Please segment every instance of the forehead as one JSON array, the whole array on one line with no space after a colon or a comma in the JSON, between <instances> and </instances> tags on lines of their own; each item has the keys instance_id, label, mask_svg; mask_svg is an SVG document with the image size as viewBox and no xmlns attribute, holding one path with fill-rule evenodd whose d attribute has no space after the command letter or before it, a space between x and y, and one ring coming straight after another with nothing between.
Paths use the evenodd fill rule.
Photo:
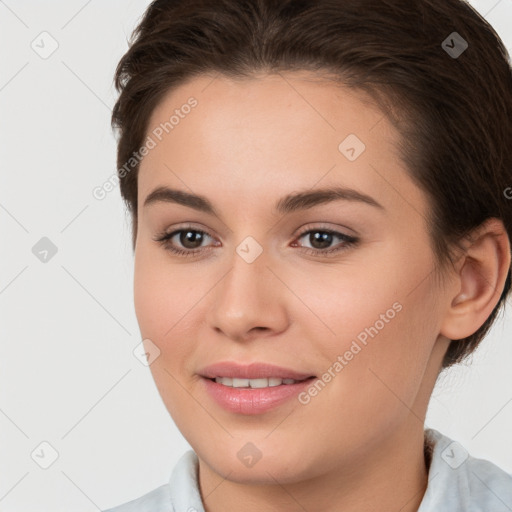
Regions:
<instances>
[{"instance_id":1,"label":"forehead","mask_svg":"<svg viewBox=\"0 0 512 512\"><path fill-rule=\"evenodd\" d=\"M181 109L188 110L187 104L192 97L197 103L190 115L186 114L174 119L172 129L163 134L175 136L191 127L197 135L201 135L201 142L206 142L205 134L214 143L228 138L248 136L248 149L257 145L261 146L277 135L282 143L289 142L296 146L299 141L318 144L321 139L327 144L344 137L344 133L348 130L362 138L378 124L380 124L380 137L385 136L391 144L398 136L373 100L363 91L348 88L309 72L298 72L261 75L249 78L230 78L223 75L200 75L189 80L166 94L154 110L149 121L148 131L169 121L174 113L179 114ZM187 116L192 119L182 123Z\"/></svg>"},{"instance_id":2,"label":"forehead","mask_svg":"<svg viewBox=\"0 0 512 512\"><path fill-rule=\"evenodd\" d=\"M369 96L362 92L347 88L305 72L259 76L249 79L233 79L220 75L207 75L196 77L168 92L152 113L146 134L153 138L157 145L142 160L139 175L139 204L156 185L177 185L184 189L230 195L271 206L269 194L280 197L295 189L343 185L364 191L385 205L396 206L396 199L408 197L420 209L426 207L423 195L407 175L396 149L399 135Z\"/></svg>"}]
</instances>

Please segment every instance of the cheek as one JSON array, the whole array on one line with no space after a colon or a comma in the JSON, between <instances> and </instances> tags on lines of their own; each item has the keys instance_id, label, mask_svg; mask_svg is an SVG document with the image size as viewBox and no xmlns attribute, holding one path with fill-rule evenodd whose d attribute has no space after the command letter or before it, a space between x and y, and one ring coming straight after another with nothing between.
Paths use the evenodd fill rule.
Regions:
<instances>
[{"instance_id":1,"label":"cheek","mask_svg":"<svg viewBox=\"0 0 512 512\"><path fill-rule=\"evenodd\" d=\"M189 303L186 296L191 287L190 282L187 286L186 272L185 267L178 265L169 265L162 256L159 251L155 251L141 245L136 248L134 267L134 306L141 333L145 337L154 337L156 341L162 341L166 335L172 335L172 332L168 332L180 317L184 315L186 310L185 305Z\"/></svg>"},{"instance_id":2,"label":"cheek","mask_svg":"<svg viewBox=\"0 0 512 512\"><path fill-rule=\"evenodd\" d=\"M164 312L164 305L162 301L165 295L169 298L169 291L164 295L165 283L161 276L158 275L158 270L150 265L147 264L143 257L137 256L134 269L134 305L137 319L143 338L156 338L160 338L159 334L163 328Z\"/></svg>"},{"instance_id":3,"label":"cheek","mask_svg":"<svg viewBox=\"0 0 512 512\"><path fill-rule=\"evenodd\" d=\"M186 265L170 264L165 254L147 248L141 247L136 250L134 269L134 305L141 336L149 339L160 349L160 355L151 366L152 371L164 371L164 367L174 375L179 368L182 372L189 363L197 334L193 331L198 329L200 315L204 313L202 300L208 288L198 286L191 279L192 272L187 270Z\"/></svg>"},{"instance_id":4,"label":"cheek","mask_svg":"<svg viewBox=\"0 0 512 512\"><path fill-rule=\"evenodd\" d=\"M325 395L325 399L320 398L317 403L327 414L333 403L338 403L342 409L354 414L345 421L354 421L355 429L362 419L372 422L379 416L382 422L392 421L409 412L407 407L412 407L419 391L436 337L435 303L432 299L430 279L425 279L431 267L428 258L402 253L397 249L394 255L342 272L342 277L317 275L312 283L299 282L293 291L305 298L311 314L307 322L301 322L301 329L308 329L307 340L323 340L318 344L327 363L320 378L327 383L317 395Z\"/></svg>"},{"instance_id":5,"label":"cheek","mask_svg":"<svg viewBox=\"0 0 512 512\"><path fill-rule=\"evenodd\" d=\"M182 373L187 373L187 364L192 359L193 345L190 340L196 338L192 332L197 322L192 323L193 315L187 313L200 298L191 296L194 288L191 284L184 266L165 264L165 261L159 261L158 254L138 247L135 255L134 274L134 303L137 320L142 338L151 340L161 352L149 367L159 393L169 412L179 427L185 428L188 415L183 413L190 402L190 396L183 386L188 386L182 379Z\"/></svg>"},{"instance_id":6,"label":"cheek","mask_svg":"<svg viewBox=\"0 0 512 512\"><path fill-rule=\"evenodd\" d=\"M338 336L324 336L324 353L327 363L318 377L323 384L318 385L318 391L315 396L311 395L310 405L316 417L331 423L334 437L336 428L342 428L348 439L352 439L354 446L364 446L365 440L377 443L380 434L393 432L412 412L421 418L421 411L415 411L415 404L429 358L428 333L417 327L421 322L422 308L411 301L399 301L402 308L390 309L388 300L383 300L382 307L351 309L346 315L340 315L334 328ZM380 318L381 313L388 319L387 323Z\"/></svg>"}]
</instances>

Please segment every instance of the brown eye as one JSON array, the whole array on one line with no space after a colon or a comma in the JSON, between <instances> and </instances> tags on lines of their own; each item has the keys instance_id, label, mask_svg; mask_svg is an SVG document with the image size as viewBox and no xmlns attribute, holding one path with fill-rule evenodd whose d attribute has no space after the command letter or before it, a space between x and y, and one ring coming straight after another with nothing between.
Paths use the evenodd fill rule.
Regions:
<instances>
[{"instance_id":1,"label":"brown eye","mask_svg":"<svg viewBox=\"0 0 512 512\"><path fill-rule=\"evenodd\" d=\"M311 229L302 233L298 238L299 239L308 236L307 239L312 246L311 248L305 248L307 253L315 255L320 255L336 253L344 250L358 243L359 239L336 231L325 229ZM337 247L330 249L328 249L336 239L340 239L342 242L341 247Z\"/></svg>"},{"instance_id":2,"label":"brown eye","mask_svg":"<svg viewBox=\"0 0 512 512\"><path fill-rule=\"evenodd\" d=\"M164 232L156 237L155 240L163 245L165 249L175 254L183 256L191 256L196 254L202 252L201 245L204 241L205 236L211 238L209 234L204 231L192 228L182 228L169 233Z\"/></svg>"},{"instance_id":3,"label":"brown eye","mask_svg":"<svg viewBox=\"0 0 512 512\"><path fill-rule=\"evenodd\" d=\"M192 230L182 230L177 233L179 242L187 249L195 249L200 246L203 240L204 233L198 231Z\"/></svg>"}]
</instances>

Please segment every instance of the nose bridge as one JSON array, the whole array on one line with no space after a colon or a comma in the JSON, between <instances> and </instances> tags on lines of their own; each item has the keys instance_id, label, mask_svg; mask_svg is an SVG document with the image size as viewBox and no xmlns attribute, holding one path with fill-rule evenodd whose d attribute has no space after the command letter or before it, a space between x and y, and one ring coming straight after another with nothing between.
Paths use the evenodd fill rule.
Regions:
<instances>
[{"instance_id":1,"label":"nose bridge","mask_svg":"<svg viewBox=\"0 0 512 512\"><path fill-rule=\"evenodd\" d=\"M247 332L255 327L264 328L276 328L275 321L279 312L279 305L276 299L276 278L268 267L270 263L269 252L252 237L247 237L235 247L231 260L231 267L218 286L214 296L211 320L212 327L220 328L227 335L238 338L243 338Z\"/></svg>"},{"instance_id":2,"label":"nose bridge","mask_svg":"<svg viewBox=\"0 0 512 512\"><path fill-rule=\"evenodd\" d=\"M235 249L231 259L231 269L225 278L224 282L221 287L221 294L220 301L224 302L225 307L235 311L239 308L246 307L243 305L250 302L254 309L261 300L261 294L265 292L267 281L273 274L267 269L268 261L268 254L264 249L253 237L246 237Z\"/></svg>"}]
</instances>

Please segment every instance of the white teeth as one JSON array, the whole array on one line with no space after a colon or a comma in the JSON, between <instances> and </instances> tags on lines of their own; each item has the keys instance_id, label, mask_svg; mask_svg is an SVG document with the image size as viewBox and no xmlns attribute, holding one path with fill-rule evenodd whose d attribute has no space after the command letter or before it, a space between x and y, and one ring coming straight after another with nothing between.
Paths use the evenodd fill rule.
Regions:
<instances>
[{"instance_id":1,"label":"white teeth","mask_svg":"<svg viewBox=\"0 0 512 512\"><path fill-rule=\"evenodd\" d=\"M221 377L216 377L215 382L226 386L240 388L248 387L253 388L262 388L278 386L282 384L293 384L300 381L292 379L270 378L248 379L237 378Z\"/></svg>"}]
</instances>

